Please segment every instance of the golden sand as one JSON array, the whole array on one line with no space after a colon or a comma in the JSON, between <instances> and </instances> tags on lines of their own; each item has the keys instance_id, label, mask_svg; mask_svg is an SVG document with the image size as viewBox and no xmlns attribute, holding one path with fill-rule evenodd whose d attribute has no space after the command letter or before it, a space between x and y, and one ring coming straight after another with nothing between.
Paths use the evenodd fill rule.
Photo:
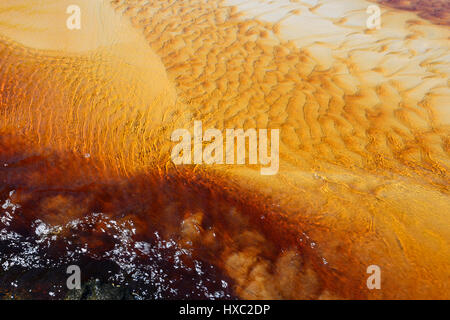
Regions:
<instances>
[{"instance_id":1,"label":"golden sand","mask_svg":"<svg viewBox=\"0 0 450 320\"><path fill-rule=\"evenodd\" d=\"M241 298L448 298L450 294L448 263L450 259L449 182L450 149L449 28L422 19L413 13L382 6L382 29L369 31L365 24L369 2L359 0L337 1L166 1L116 0L100 2L81 1L83 10L91 13L81 31L64 30L65 1L43 1L52 5L40 12L30 1L3 1L0 5L0 59L0 132L12 137L4 146L14 150L14 141L22 141L38 152L90 154L103 179L114 173L131 177L152 173L162 177L178 177L172 191L175 197L184 190L183 184L204 183L213 193L199 212L186 211L181 237L207 249L210 255L201 256L220 266L235 283L235 291ZM277 176L263 177L256 166L215 166L175 167L170 161L170 134L174 128L191 128L194 120L202 120L204 128L257 128L280 129L280 169ZM365 287L366 267L372 264L379 265L383 271L383 290L370 291ZM220 240L211 240L211 230L199 228L209 219L221 232ZM305 234L309 244L295 243ZM156 216L171 210L158 207ZM268 222L258 222L262 211ZM230 218L220 219L223 212L230 212ZM128 17L135 30L124 21Z\"/></svg>"}]
</instances>

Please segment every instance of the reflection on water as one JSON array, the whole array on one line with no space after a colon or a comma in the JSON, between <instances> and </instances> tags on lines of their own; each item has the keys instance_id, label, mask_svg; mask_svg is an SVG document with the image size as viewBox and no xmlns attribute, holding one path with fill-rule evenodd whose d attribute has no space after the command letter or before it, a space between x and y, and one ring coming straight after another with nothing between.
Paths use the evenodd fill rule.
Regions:
<instances>
[{"instance_id":1,"label":"reflection on water","mask_svg":"<svg viewBox=\"0 0 450 320\"><path fill-rule=\"evenodd\" d=\"M366 30L368 1L358 0L291 1L121 0L97 2L80 0L84 9L95 9L100 18L90 16L80 38L86 47L80 47L66 36L68 31L57 27L66 17L62 0L40 12L33 9L29 1L21 0L21 10L6 16L11 28L0 25L0 190L0 291L22 297L65 297L66 265L79 264L85 281L97 278L103 282L127 287L136 298L233 298L316 299L349 298L423 298L448 296L449 219L445 214L449 207L448 48L448 28L419 19L414 13L383 8L381 30ZM280 129L280 170L274 177L262 177L252 165L195 166L177 167L170 162L170 133L177 128L190 128L197 119L207 128ZM366 286L366 268L375 263L383 269L383 290L369 291ZM68 43L41 40L42 29L50 30L45 39L64 38ZM417 1L389 1L396 8ZM27 14L27 28L16 22ZM18 0L3 0L0 8ZM43 13L56 19L41 19ZM417 10L427 12L426 5ZM108 37L97 37L105 31Z\"/></svg>"},{"instance_id":2,"label":"reflection on water","mask_svg":"<svg viewBox=\"0 0 450 320\"><path fill-rule=\"evenodd\" d=\"M0 267L3 271L0 276L0 294L22 298L64 298L67 293L66 282L66 267L74 264L80 266L84 282L92 278L120 286L126 286L134 299L186 298L203 299L231 298L233 295L226 276L213 265L195 257L192 246L180 247L175 234L170 238L164 238L159 234L157 225L151 225L145 235L136 235L134 209L129 207L137 204L125 194L115 194L110 196L124 197L118 207L111 208L99 204L98 209L109 210L108 214L94 212L88 213L92 206L81 204L88 197L86 193L97 192L89 187L82 191L41 190L30 199L27 194L32 190L23 186L17 190L6 191L12 186L4 186L1 191L0 228ZM60 224L51 217L52 214L61 214L61 210L78 210L82 217ZM107 202L111 200L104 195Z\"/></svg>"},{"instance_id":3,"label":"reflection on water","mask_svg":"<svg viewBox=\"0 0 450 320\"><path fill-rule=\"evenodd\" d=\"M135 298L230 298L238 296L284 298L304 298L333 297L332 293L338 285L325 257L319 257L315 252L316 244L305 234L290 226L275 213L275 207L262 211L250 197L243 199L230 198L217 186L194 176L183 178L157 177L149 175L130 178L108 178L95 170L95 160L75 155L63 156L50 155L35 157L27 155L26 149L15 145L14 152L0 154L0 162L5 165L0 170L1 181L0 238L1 251L0 266L4 272L0 277L2 292L27 297L64 297L67 292L65 286L67 265L75 264L81 267L84 281L95 278L129 288ZM7 142L1 144L3 150L10 149Z\"/></svg>"},{"instance_id":4,"label":"reflection on water","mask_svg":"<svg viewBox=\"0 0 450 320\"><path fill-rule=\"evenodd\" d=\"M127 287L134 299L166 299L179 298L206 299L231 298L231 293L226 278L211 265L192 258L191 251L179 248L174 240L161 240L157 232L147 241L133 241L133 230L101 215L95 213L82 220L73 221L65 226L49 226L37 219L29 228L36 234L22 235L5 227L0 230L0 247L3 253L0 261L4 273L0 278L3 294L29 298L64 298L67 293L65 285L65 271L67 266L75 264L81 266L84 281L91 278L100 279L104 282ZM92 228L100 228L105 252L91 252L91 243L80 243L80 234L92 232ZM70 236L62 237L66 232L70 232ZM128 227L133 227L130 221ZM24 288L30 288L24 292Z\"/></svg>"},{"instance_id":5,"label":"reflection on water","mask_svg":"<svg viewBox=\"0 0 450 320\"><path fill-rule=\"evenodd\" d=\"M195 246L180 243L183 217L172 216L158 217L162 207L171 203L170 198L164 199L164 205L158 197L160 185L155 185L155 178L141 178L134 181L110 181L105 178L100 182L94 182L99 178L90 159L85 157L31 156L18 143L11 149L11 144L2 140L0 147L0 179L2 183L0 189L0 295L7 298L64 298L68 294L66 268L74 264L81 267L83 284L92 279L99 279L102 283L113 284L117 287L126 287L128 298L141 299L168 299L183 298L206 299L224 299L234 297L229 278L213 264L197 255ZM172 226L170 234L166 225Z\"/></svg>"}]
</instances>

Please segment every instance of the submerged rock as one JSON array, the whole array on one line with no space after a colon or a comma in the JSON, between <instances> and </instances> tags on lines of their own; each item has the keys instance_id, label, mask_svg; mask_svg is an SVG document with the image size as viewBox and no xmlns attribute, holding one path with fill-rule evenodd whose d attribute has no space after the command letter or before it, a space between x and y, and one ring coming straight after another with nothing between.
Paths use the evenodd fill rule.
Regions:
<instances>
[{"instance_id":1,"label":"submerged rock","mask_svg":"<svg viewBox=\"0 0 450 320\"><path fill-rule=\"evenodd\" d=\"M114 284L102 283L100 280L96 279L95 280L91 280L83 285L81 289L77 290L78 289L70 290L66 296L66 300L135 300L130 291L127 287L115 286Z\"/></svg>"}]
</instances>

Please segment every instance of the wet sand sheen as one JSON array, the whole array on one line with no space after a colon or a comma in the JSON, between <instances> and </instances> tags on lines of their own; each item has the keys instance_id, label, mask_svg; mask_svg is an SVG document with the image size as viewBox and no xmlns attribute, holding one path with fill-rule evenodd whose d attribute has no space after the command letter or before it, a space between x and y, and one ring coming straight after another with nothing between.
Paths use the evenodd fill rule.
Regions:
<instances>
[{"instance_id":1,"label":"wet sand sheen","mask_svg":"<svg viewBox=\"0 0 450 320\"><path fill-rule=\"evenodd\" d=\"M26 136L35 153L49 149L64 154L69 150L92 156L91 165L98 169L79 175L85 179L110 180L114 173L151 181L175 181L167 191L171 195L187 194L186 204L170 212L168 204L154 207L154 219L169 211L169 222L141 222L140 234L147 234L149 226L160 225L159 230L174 230L180 243L193 242L207 254L197 249L200 258L216 265L233 280L235 293L244 298L424 298L448 296L447 270L449 233L448 220L443 214L450 206L448 194L449 134L445 105L449 102L448 79L448 29L412 19L413 14L397 12L395 17L383 19L385 24L379 32L365 30L365 3L349 0L342 17L326 16L338 2L325 1L322 7L288 2L269 6L267 11L276 13L275 18L241 7L230 7L221 2L191 1L112 1L113 7L131 20L135 27L141 30L155 53L148 52L140 59L128 56L127 48L145 43L143 39L121 46L124 41L112 38L113 47L95 40L87 50L46 51L29 49L8 40L2 41L2 131ZM170 132L174 128L191 128L194 120L203 120L205 128L281 128L280 174L269 178L259 176L259 168L236 166L176 168L168 161ZM383 292L370 292L365 288L366 266L377 263L383 270ZM295 32L302 20L317 22L310 38ZM3 169L10 176L10 185L19 185L21 170ZM63 223L53 215L43 206L41 218L55 224ZM221 229L219 240L211 241L211 231L204 224ZM218 195L198 198L194 196L196 188ZM43 177L38 175L27 188L38 189ZM66 167L78 167L79 160L66 160ZM12 33L8 35L20 43L24 36ZM237 210L237 215L228 219L219 217ZM421 48L425 33L430 48ZM184 214L182 226L173 216ZM241 237L233 229L237 224L244 233ZM18 148L8 142L3 150ZM138 61L137 67L130 66L126 61ZM36 204L46 200L34 195ZM131 213L130 218L139 221L139 215ZM30 79L25 89L22 83L25 78ZM355 4L361 9L355 16ZM184 188L186 182L193 188Z\"/></svg>"}]
</instances>

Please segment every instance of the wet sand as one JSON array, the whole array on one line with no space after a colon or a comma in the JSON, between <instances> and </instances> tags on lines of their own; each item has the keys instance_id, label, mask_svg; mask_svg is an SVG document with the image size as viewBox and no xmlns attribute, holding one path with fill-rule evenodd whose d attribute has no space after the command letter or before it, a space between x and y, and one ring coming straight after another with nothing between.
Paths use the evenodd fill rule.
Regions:
<instances>
[{"instance_id":1,"label":"wet sand","mask_svg":"<svg viewBox=\"0 0 450 320\"><path fill-rule=\"evenodd\" d=\"M102 23L97 25L95 17L82 34L82 46L48 39L76 37L68 31L52 27L46 39L34 36L50 26L40 24L40 12L31 13L32 29L0 27L0 59L2 161L8 165L0 169L5 202L12 189L23 218L13 230L29 233L36 218L51 226L63 226L96 212L133 222L137 229L130 242L142 241L154 244L154 232L192 252L191 264L198 260L219 270L214 277L228 281L234 295L244 298L307 299L352 298L444 298L449 296L448 272L450 229L446 213L450 207L448 177L449 159L449 28L420 18L416 14L382 6L382 29L366 30L366 1L190 1L111 1L115 14L107 2L87 7L100 13ZM259 176L259 166L175 166L170 162L170 134L174 128L192 128L193 120L202 120L205 128L249 128L280 129L280 168L278 176ZM86 227L87 256L104 255L109 245L90 227ZM366 268L374 263L383 269L383 290L369 291L366 286ZM17 17L5 12L12 25ZM47 163L50 171L39 169Z\"/></svg>"}]
</instances>

